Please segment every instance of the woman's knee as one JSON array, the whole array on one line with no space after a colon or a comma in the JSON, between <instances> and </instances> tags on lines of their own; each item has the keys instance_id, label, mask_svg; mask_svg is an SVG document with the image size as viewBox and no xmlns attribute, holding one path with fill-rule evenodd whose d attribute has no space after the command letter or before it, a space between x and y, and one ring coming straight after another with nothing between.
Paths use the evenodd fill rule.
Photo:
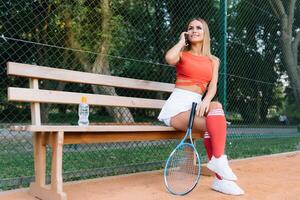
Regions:
<instances>
[{"instance_id":1,"label":"woman's knee","mask_svg":"<svg viewBox=\"0 0 300 200\"><path fill-rule=\"evenodd\" d=\"M222 104L220 102L216 101L212 101L211 103L210 101L209 110L210 111L216 109L223 109L222 106Z\"/></svg>"},{"instance_id":2,"label":"woman's knee","mask_svg":"<svg viewBox=\"0 0 300 200\"><path fill-rule=\"evenodd\" d=\"M188 110L187 112L183 112L177 115L172 117L170 120L170 126L178 130L186 131L184 130L186 130L188 126L188 122L190 114L190 113ZM193 127L194 130L199 131L206 131L206 121L205 117L201 117L195 116Z\"/></svg>"},{"instance_id":3,"label":"woman's knee","mask_svg":"<svg viewBox=\"0 0 300 200\"><path fill-rule=\"evenodd\" d=\"M207 131L206 124L206 118L204 117L200 117L196 116L194 120L194 126L193 128L195 131L199 131L203 132Z\"/></svg>"}]
</instances>

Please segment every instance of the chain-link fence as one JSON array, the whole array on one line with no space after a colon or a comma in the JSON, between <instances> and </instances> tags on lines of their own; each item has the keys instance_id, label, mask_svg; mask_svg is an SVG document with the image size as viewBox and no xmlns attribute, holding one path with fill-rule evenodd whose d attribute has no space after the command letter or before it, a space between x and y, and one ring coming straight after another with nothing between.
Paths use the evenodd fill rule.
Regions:
<instances>
[{"instance_id":1,"label":"chain-link fence","mask_svg":"<svg viewBox=\"0 0 300 200\"><path fill-rule=\"evenodd\" d=\"M211 32L213 53L223 60L228 59L221 67L218 93L224 106L229 124L226 151L230 158L241 158L296 150L300 148L300 139L296 126L300 124L299 93L296 76L300 81L300 74L291 73L293 65L288 61L295 60L294 67L299 70L299 53L300 1L296 1L292 28L293 55L282 43L282 24L277 5L271 5L270 1L248 0L215 1L207 0L203 1L191 0L176 1L164 0L106 0L98 1L94 0L66 1L57 0L33 1L20 0L16 1L1 1L0 10L0 49L1 64L0 115L1 128L0 139L0 190L4 190L26 186L34 179L31 132L15 132L8 129L11 124L30 124L29 104L7 102L7 86L28 86L27 80L7 76L5 62L11 61L118 76L175 83L175 69L165 64L164 57L166 50L176 43L180 34L185 28L189 19L200 16L208 22ZM166 157L178 141L162 141L136 142L80 145L64 145L63 174L65 181L158 169L163 167ZM106 107L91 107L90 121L95 124L112 123L158 123L156 118L160 110L138 109L117 109ZM40 88L148 98L166 99L169 94L107 87L94 87L85 85L47 81L40 81ZM42 124L78 124L77 106L65 105L42 104ZM205 160L205 152L201 140L198 146L203 162ZM287 2L283 1L283 9L288 10ZM221 16L227 16L226 20L221 20ZM47 153L52 153L50 148Z\"/></svg>"}]
</instances>

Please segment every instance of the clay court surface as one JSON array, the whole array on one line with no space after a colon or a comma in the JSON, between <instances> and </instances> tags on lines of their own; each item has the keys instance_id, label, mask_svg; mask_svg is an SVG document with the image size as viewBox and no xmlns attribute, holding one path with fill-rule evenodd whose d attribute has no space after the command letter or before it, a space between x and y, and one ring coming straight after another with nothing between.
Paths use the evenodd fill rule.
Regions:
<instances>
[{"instance_id":1,"label":"clay court surface","mask_svg":"<svg viewBox=\"0 0 300 200\"><path fill-rule=\"evenodd\" d=\"M191 193L185 196L175 196L168 193L165 189L162 172L149 172L127 175L103 178L85 181L72 182L64 184L64 190L68 196L68 200L122 200L126 199L135 200L171 200L175 199L190 200L225 200L229 199L250 200L295 200L300 199L300 151L296 152L273 155L240 160L231 161L231 166L239 178L238 183L247 193L243 196L234 197L216 192L209 188L214 178L210 176L202 176L198 185ZM27 189L21 189L0 193L0 200L35 200L37 199L29 195Z\"/></svg>"}]
</instances>

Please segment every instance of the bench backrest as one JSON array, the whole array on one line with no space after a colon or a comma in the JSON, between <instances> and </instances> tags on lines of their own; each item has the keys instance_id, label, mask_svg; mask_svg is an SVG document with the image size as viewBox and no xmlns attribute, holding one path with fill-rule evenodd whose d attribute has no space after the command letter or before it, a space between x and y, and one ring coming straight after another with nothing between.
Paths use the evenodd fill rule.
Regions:
<instances>
[{"instance_id":1,"label":"bench backrest","mask_svg":"<svg viewBox=\"0 0 300 200\"><path fill-rule=\"evenodd\" d=\"M90 105L107 106L133 107L138 108L151 108L158 109L162 108L165 100L142 98L94 94L49 90L39 89L38 80L53 80L65 82L89 84L124 88L145 90L167 92L172 92L174 88L174 84L143 80L105 75L70 70L33 65L11 62L7 62L7 73L10 75L29 78L29 88L8 87L8 101L30 102L31 106L32 124L37 125L41 125L40 112L40 103L71 104L79 104L82 96L86 96Z\"/></svg>"}]
</instances>

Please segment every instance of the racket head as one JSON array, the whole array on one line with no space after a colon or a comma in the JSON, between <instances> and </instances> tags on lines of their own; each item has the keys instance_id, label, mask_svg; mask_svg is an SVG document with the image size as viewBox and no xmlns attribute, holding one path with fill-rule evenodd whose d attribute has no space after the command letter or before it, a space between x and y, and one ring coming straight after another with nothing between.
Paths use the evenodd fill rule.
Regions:
<instances>
[{"instance_id":1,"label":"racket head","mask_svg":"<svg viewBox=\"0 0 300 200\"><path fill-rule=\"evenodd\" d=\"M199 180L200 176L200 158L193 144L187 143L182 143L175 148L172 152L167 160L164 170L164 179L167 190L171 193L175 195L183 195L187 194L193 190L197 184ZM198 165L195 164L195 160L196 162Z\"/></svg>"}]
</instances>

